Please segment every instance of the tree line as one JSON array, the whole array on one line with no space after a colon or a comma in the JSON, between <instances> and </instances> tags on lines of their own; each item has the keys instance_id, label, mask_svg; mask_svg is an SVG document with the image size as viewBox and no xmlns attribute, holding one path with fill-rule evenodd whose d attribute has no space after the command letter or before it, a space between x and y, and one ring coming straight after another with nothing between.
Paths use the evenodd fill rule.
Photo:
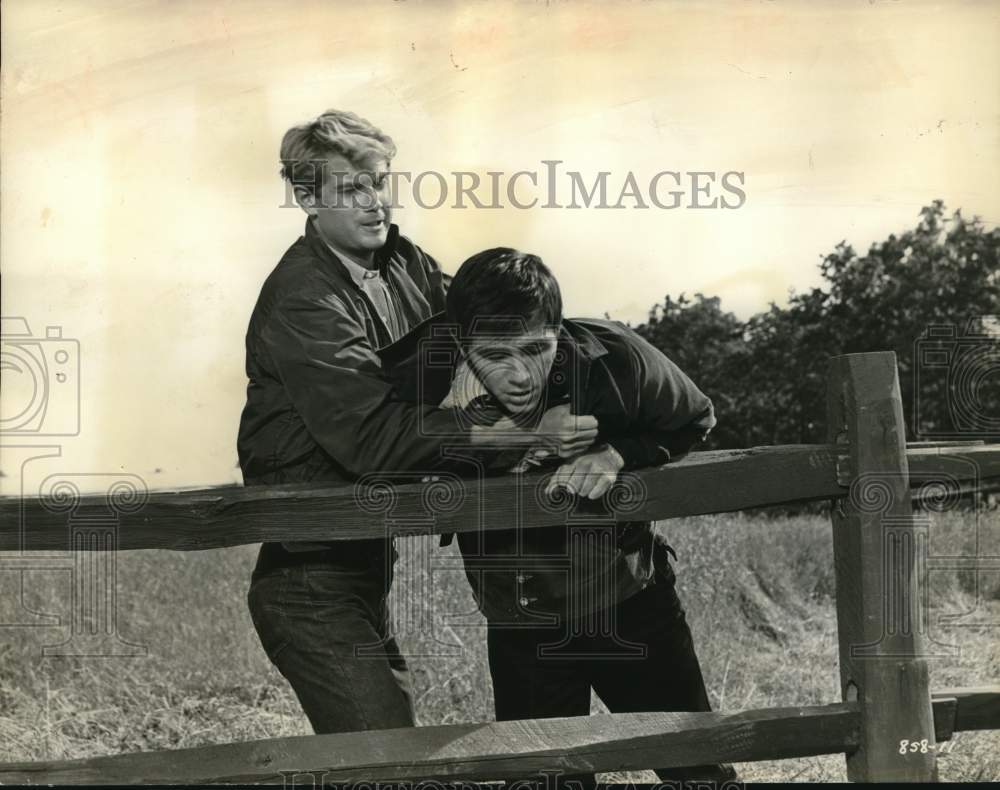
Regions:
<instances>
[{"instance_id":1,"label":"tree line","mask_svg":"<svg viewBox=\"0 0 1000 790\"><path fill-rule=\"evenodd\" d=\"M948 217L942 200L922 209L916 227L872 245L863 256L843 241L819 263L824 285L804 293L792 292L785 308L776 304L744 321L722 308L719 298L696 293L693 299L666 297L635 330L676 362L714 400L719 421L706 443L706 449L826 441L825 411L827 358L846 353L892 350L896 353L908 440L977 439L1000 442L1000 228L987 229L979 217L965 219L959 209Z\"/></svg>"}]
</instances>

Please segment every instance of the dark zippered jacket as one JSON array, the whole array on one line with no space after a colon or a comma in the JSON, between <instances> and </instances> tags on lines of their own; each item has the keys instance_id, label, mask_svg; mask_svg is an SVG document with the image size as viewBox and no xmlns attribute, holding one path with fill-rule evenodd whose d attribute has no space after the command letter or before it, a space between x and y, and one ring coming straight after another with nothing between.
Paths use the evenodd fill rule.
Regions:
<instances>
[{"instance_id":1,"label":"dark zippered jacket","mask_svg":"<svg viewBox=\"0 0 1000 790\"><path fill-rule=\"evenodd\" d=\"M524 529L490 528L458 535L466 572L482 612L493 622L540 623L554 616L573 619L608 607L643 589L653 579L654 561L661 568L672 550L648 522L635 522L575 525L570 519L566 526ZM568 400L575 414L596 416L599 426L598 442L608 442L622 454L626 470L667 463L701 443L716 423L712 402L670 358L619 322L591 319L565 319L562 323L556 356L548 381L545 407ZM435 316L380 352L385 374L395 382L401 398L426 406L438 403L448 394L458 361L453 332L444 315ZM485 523L496 517L510 518L509 502L495 508L485 502L479 513ZM525 476L519 497L538 496L537 481ZM467 474L484 468L479 462L467 463ZM510 456L507 452L500 467L510 468Z\"/></svg>"}]
</instances>

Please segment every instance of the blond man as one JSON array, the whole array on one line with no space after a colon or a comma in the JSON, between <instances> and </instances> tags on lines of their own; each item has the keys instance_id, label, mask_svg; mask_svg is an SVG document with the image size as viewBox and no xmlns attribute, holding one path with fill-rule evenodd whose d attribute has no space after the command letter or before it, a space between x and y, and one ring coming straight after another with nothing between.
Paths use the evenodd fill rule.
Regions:
<instances>
[{"instance_id":1,"label":"blond man","mask_svg":"<svg viewBox=\"0 0 1000 790\"><path fill-rule=\"evenodd\" d=\"M238 452L245 485L317 481L350 483L367 472L433 468L442 459L442 447L534 441L530 433L510 424L483 427L458 418L455 409L422 407L396 399L376 352L444 308L447 279L436 261L399 232L392 219L388 172L396 149L390 137L354 113L331 110L286 132L281 145L282 175L307 218L304 235L296 239L264 282L246 333L247 398L239 426ZM316 733L402 727L415 723L407 665L391 633L386 602L397 554L390 540L378 539L322 542L274 541L262 544L248 594L248 604L263 649L292 686ZM581 451L596 438L596 419L570 416L566 409L548 414L537 430L553 437L561 456Z\"/></svg>"}]
</instances>

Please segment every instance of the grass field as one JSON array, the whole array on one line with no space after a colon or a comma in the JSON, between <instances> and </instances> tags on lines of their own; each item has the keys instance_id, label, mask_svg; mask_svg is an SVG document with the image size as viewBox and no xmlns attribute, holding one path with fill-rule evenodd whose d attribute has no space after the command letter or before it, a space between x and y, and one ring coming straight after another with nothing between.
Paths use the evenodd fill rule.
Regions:
<instances>
[{"instance_id":1,"label":"grass field","mask_svg":"<svg viewBox=\"0 0 1000 790\"><path fill-rule=\"evenodd\" d=\"M141 750L167 749L311 732L290 689L261 651L246 608L245 597L256 546L187 553L157 551L120 553L118 566L119 626L124 638L148 645L148 656L136 658L41 658L41 645L63 641L66 628L7 626L0 633L0 761L74 758ZM659 525L678 552L678 588L688 614L714 709L726 711L784 705L828 703L839 699L831 531L827 517L734 514L672 520ZM482 626L452 547L438 550L431 539L415 538L403 548L393 595L402 649L410 654L420 725L491 720L493 716ZM1000 672L1000 575L981 572L978 609L973 573L933 572L930 576L932 639L955 646L953 654L929 658L932 688L998 683ZM1000 731L957 734L950 750L938 758L944 780L1000 780ZM830 781L846 779L843 756L737 764L745 781ZM31 610L67 617L69 573L39 570L25 573L24 602ZM933 517L931 551L940 553L972 552L977 524L969 513L944 513ZM0 601L0 624L17 621L16 574L5 573ZM981 546L997 542L1000 512L980 514ZM960 625L934 625L940 616L964 614ZM608 777L655 781L653 773ZM424 560L432 555L438 570L430 575ZM595 698L594 713L605 710Z\"/></svg>"}]
</instances>

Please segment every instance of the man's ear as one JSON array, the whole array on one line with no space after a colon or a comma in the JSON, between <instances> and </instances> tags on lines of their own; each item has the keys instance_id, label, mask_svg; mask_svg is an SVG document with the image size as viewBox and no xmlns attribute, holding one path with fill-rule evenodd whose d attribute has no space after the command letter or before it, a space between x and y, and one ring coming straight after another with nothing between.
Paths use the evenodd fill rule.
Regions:
<instances>
[{"instance_id":1,"label":"man's ear","mask_svg":"<svg viewBox=\"0 0 1000 790\"><path fill-rule=\"evenodd\" d=\"M315 195L308 190L302 187L294 187L294 196L297 203L310 217L315 217L317 213L316 203L317 204Z\"/></svg>"}]
</instances>

